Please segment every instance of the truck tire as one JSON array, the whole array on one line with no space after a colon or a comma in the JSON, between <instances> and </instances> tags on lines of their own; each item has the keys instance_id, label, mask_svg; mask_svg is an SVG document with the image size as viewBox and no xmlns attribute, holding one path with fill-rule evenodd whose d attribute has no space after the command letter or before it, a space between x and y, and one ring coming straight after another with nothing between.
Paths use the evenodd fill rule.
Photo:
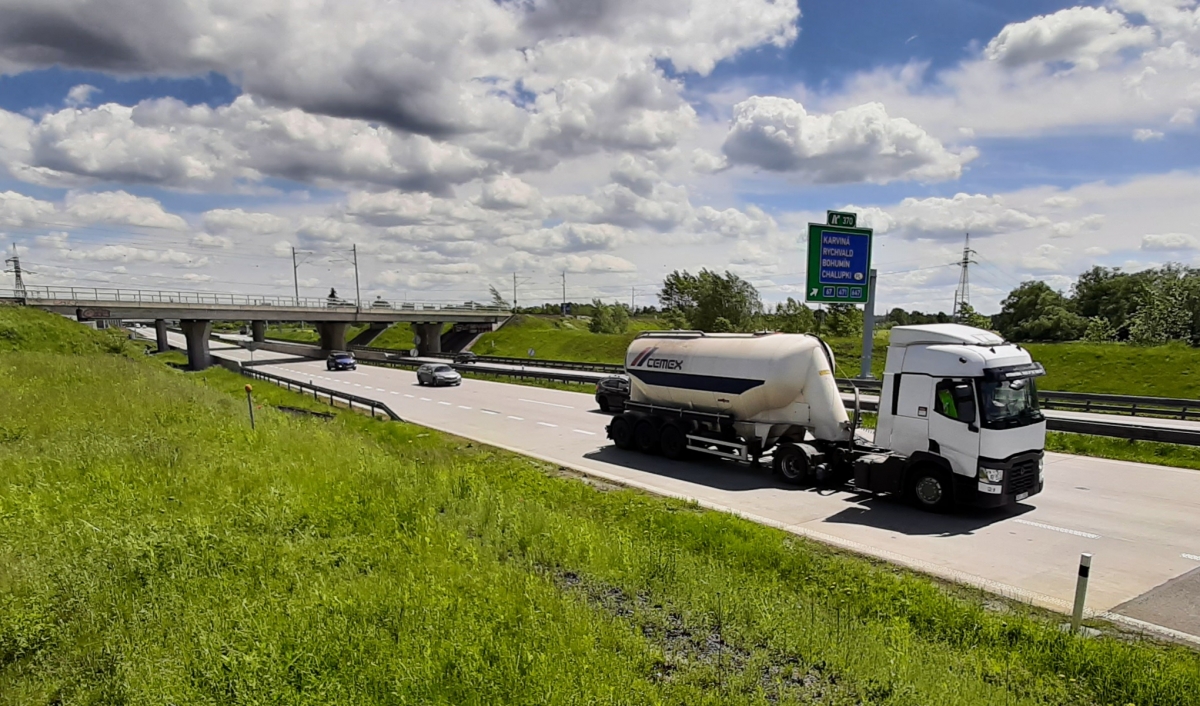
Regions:
<instances>
[{"instance_id":1,"label":"truck tire","mask_svg":"<svg viewBox=\"0 0 1200 706\"><path fill-rule=\"evenodd\" d=\"M776 475L785 482L794 485L803 485L810 481L810 473L807 455L799 448L789 444L777 446L773 454L773 469Z\"/></svg>"},{"instance_id":2,"label":"truck tire","mask_svg":"<svg viewBox=\"0 0 1200 706\"><path fill-rule=\"evenodd\" d=\"M659 448L659 431L655 424L648 419L643 419L638 422L634 428L634 441L638 449L642 452L648 454L654 454L658 452Z\"/></svg>"},{"instance_id":3,"label":"truck tire","mask_svg":"<svg viewBox=\"0 0 1200 706\"><path fill-rule=\"evenodd\" d=\"M686 431L677 424L672 422L664 425L659 433L659 447L663 456L670 459L680 459L686 455L687 447Z\"/></svg>"},{"instance_id":4,"label":"truck tire","mask_svg":"<svg viewBox=\"0 0 1200 706\"><path fill-rule=\"evenodd\" d=\"M609 428L609 436L617 447L624 450L630 450L634 448L634 426L626 416L617 416L611 422Z\"/></svg>"},{"instance_id":5,"label":"truck tire","mask_svg":"<svg viewBox=\"0 0 1200 706\"><path fill-rule=\"evenodd\" d=\"M910 497L914 505L921 509L931 512L948 512L954 506L953 495L953 487L945 470L933 465L922 465L916 469L912 476L909 491Z\"/></svg>"},{"instance_id":6,"label":"truck tire","mask_svg":"<svg viewBox=\"0 0 1200 706\"><path fill-rule=\"evenodd\" d=\"M601 412L606 413L610 413L610 406L608 401L606 397L598 397L598 405Z\"/></svg>"}]
</instances>

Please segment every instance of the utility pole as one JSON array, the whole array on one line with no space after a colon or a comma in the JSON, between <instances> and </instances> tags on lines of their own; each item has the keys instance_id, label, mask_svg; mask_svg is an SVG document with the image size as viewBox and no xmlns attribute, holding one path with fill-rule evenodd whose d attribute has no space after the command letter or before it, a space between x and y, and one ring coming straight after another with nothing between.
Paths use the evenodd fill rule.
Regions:
<instances>
[{"instance_id":1,"label":"utility pole","mask_svg":"<svg viewBox=\"0 0 1200 706\"><path fill-rule=\"evenodd\" d=\"M359 274L357 256L356 243L352 247L352 253L355 272L356 296L356 310L361 311L361 295L359 287Z\"/></svg>"},{"instance_id":2,"label":"utility pole","mask_svg":"<svg viewBox=\"0 0 1200 706\"><path fill-rule=\"evenodd\" d=\"M304 263L303 259L297 260L297 254L306 256L312 254L312 251L302 250L298 251L295 247L292 247L293 272L294 278L294 287L295 303L299 307L298 277L298 266Z\"/></svg>"},{"instance_id":3,"label":"utility pole","mask_svg":"<svg viewBox=\"0 0 1200 706\"><path fill-rule=\"evenodd\" d=\"M969 280L969 265L978 263L971 257L977 253L969 247L969 231L965 236L965 242L962 257L959 263L960 267L960 279L956 289L952 314L955 320L959 320L961 307L970 303Z\"/></svg>"},{"instance_id":4,"label":"utility pole","mask_svg":"<svg viewBox=\"0 0 1200 706\"><path fill-rule=\"evenodd\" d=\"M632 316L636 308L636 286L631 286L631 298L630 311Z\"/></svg>"},{"instance_id":5,"label":"utility pole","mask_svg":"<svg viewBox=\"0 0 1200 706\"><path fill-rule=\"evenodd\" d=\"M513 281L513 295L512 300L513 314L515 315L517 312L517 274L515 271L512 273Z\"/></svg>"},{"instance_id":6,"label":"utility pole","mask_svg":"<svg viewBox=\"0 0 1200 706\"><path fill-rule=\"evenodd\" d=\"M25 298L26 292L22 277L22 271L16 243L12 243L13 255L11 258L5 260L5 264L10 265L12 269L6 271L14 274L15 280L15 285L14 289L15 293L18 298Z\"/></svg>"},{"instance_id":7,"label":"utility pole","mask_svg":"<svg viewBox=\"0 0 1200 706\"><path fill-rule=\"evenodd\" d=\"M567 309L565 289L566 288L565 269L562 273L562 297L561 314L565 317L567 314Z\"/></svg>"}]
</instances>

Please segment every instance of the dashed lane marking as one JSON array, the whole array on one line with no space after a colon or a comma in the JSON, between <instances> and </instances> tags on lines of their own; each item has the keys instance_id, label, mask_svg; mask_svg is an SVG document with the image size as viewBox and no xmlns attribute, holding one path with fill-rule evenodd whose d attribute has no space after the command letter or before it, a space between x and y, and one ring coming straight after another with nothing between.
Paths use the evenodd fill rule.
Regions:
<instances>
[{"instance_id":1,"label":"dashed lane marking","mask_svg":"<svg viewBox=\"0 0 1200 706\"><path fill-rule=\"evenodd\" d=\"M1059 527L1042 523L1019 519L1014 522L1026 525L1086 538L1091 539L1100 539L1100 535L1082 531Z\"/></svg>"},{"instance_id":2,"label":"dashed lane marking","mask_svg":"<svg viewBox=\"0 0 1200 706\"><path fill-rule=\"evenodd\" d=\"M446 401L438 401L438 404L447 406L451 406L451 403Z\"/></svg>"},{"instance_id":3,"label":"dashed lane marking","mask_svg":"<svg viewBox=\"0 0 1200 706\"><path fill-rule=\"evenodd\" d=\"M494 415L498 415L501 413L494 411L485 409L481 409L480 411L485 414Z\"/></svg>"},{"instance_id":4,"label":"dashed lane marking","mask_svg":"<svg viewBox=\"0 0 1200 706\"><path fill-rule=\"evenodd\" d=\"M548 427L556 428L558 425L546 422L542 422L540 421L536 424Z\"/></svg>"},{"instance_id":5,"label":"dashed lane marking","mask_svg":"<svg viewBox=\"0 0 1200 706\"><path fill-rule=\"evenodd\" d=\"M519 401L538 404L568 409L575 409L572 406L559 404L519 398Z\"/></svg>"},{"instance_id":6,"label":"dashed lane marking","mask_svg":"<svg viewBox=\"0 0 1200 706\"><path fill-rule=\"evenodd\" d=\"M1184 553L1180 555L1184 558L1195 561L1200 562L1200 555L1188 554L1189 553Z\"/></svg>"},{"instance_id":7,"label":"dashed lane marking","mask_svg":"<svg viewBox=\"0 0 1200 706\"><path fill-rule=\"evenodd\" d=\"M420 400L423 401L431 401L431 399L429 398L421 397Z\"/></svg>"},{"instance_id":8,"label":"dashed lane marking","mask_svg":"<svg viewBox=\"0 0 1200 706\"><path fill-rule=\"evenodd\" d=\"M572 430L576 433L587 435L596 435L596 433L594 432L577 429Z\"/></svg>"},{"instance_id":9,"label":"dashed lane marking","mask_svg":"<svg viewBox=\"0 0 1200 706\"><path fill-rule=\"evenodd\" d=\"M469 406L459 405L458 404L458 408L466 410L470 410L473 408Z\"/></svg>"},{"instance_id":10,"label":"dashed lane marking","mask_svg":"<svg viewBox=\"0 0 1200 706\"><path fill-rule=\"evenodd\" d=\"M404 396L407 398L414 398L414 395L409 394L405 393Z\"/></svg>"},{"instance_id":11,"label":"dashed lane marking","mask_svg":"<svg viewBox=\"0 0 1200 706\"><path fill-rule=\"evenodd\" d=\"M520 421L524 421L524 418L516 416L513 416L509 415L508 418L509 419Z\"/></svg>"}]
</instances>

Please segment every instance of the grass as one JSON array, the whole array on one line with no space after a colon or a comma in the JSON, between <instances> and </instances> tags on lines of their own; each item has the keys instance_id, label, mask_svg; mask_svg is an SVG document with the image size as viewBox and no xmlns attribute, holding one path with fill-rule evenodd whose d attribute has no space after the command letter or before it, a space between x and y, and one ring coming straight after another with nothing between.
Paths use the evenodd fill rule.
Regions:
<instances>
[{"instance_id":1,"label":"grass","mask_svg":"<svg viewBox=\"0 0 1200 706\"><path fill-rule=\"evenodd\" d=\"M1188 650L1110 635L1088 640L1065 635L1054 617L848 555L733 517L579 478L554 467L415 427L342 412L329 422L275 413L271 405L315 406L310 399L258 382L258 429L248 429L242 378L221 369L185 375L143 356L47 351L75 346L67 336L36 351L0 353L0 409L22 411L0 421L0 704L136 703L336 703L983 704L1189 704L1200 687L1200 656ZM0 322L21 329L47 316L0 309Z\"/></svg>"},{"instance_id":2,"label":"grass","mask_svg":"<svg viewBox=\"0 0 1200 706\"><path fill-rule=\"evenodd\" d=\"M279 324L266 327L265 338L298 343L318 343L319 335L315 328L306 324L299 325L289 324ZM352 325L347 328L346 337L347 342L368 327L364 325Z\"/></svg>"},{"instance_id":3,"label":"grass","mask_svg":"<svg viewBox=\"0 0 1200 706\"><path fill-rule=\"evenodd\" d=\"M1045 365L1048 375L1038 381L1040 388L1050 390L1196 399L1200 399L1200 350L1178 343L1149 347L1115 343L1103 344L1072 342L1064 343L1026 345L1033 357Z\"/></svg>"},{"instance_id":4,"label":"grass","mask_svg":"<svg viewBox=\"0 0 1200 706\"><path fill-rule=\"evenodd\" d=\"M636 319L631 322L630 331L624 334L593 334L588 330L586 321L580 319L521 315L516 317L501 329L483 335L470 350L478 354L520 358L527 358L529 349L535 350L534 358L542 359L605 363L621 363L629 343L640 331L661 328L660 323L654 320Z\"/></svg>"}]
</instances>

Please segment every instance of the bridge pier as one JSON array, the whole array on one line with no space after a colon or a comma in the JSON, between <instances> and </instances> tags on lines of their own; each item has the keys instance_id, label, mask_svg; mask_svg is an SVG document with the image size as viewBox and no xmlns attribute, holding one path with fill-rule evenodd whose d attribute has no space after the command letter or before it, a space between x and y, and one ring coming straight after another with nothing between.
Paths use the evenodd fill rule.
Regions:
<instances>
[{"instance_id":1,"label":"bridge pier","mask_svg":"<svg viewBox=\"0 0 1200 706\"><path fill-rule=\"evenodd\" d=\"M209 338L211 334L212 326L211 321L205 320L181 319L180 324L187 341L188 361L188 369L193 371L206 370L211 364L211 358L209 350Z\"/></svg>"},{"instance_id":2,"label":"bridge pier","mask_svg":"<svg viewBox=\"0 0 1200 706\"><path fill-rule=\"evenodd\" d=\"M170 350L166 321L163 319L155 319L155 325L157 348L157 352L162 353Z\"/></svg>"},{"instance_id":3,"label":"bridge pier","mask_svg":"<svg viewBox=\"0 0 1200 706\"><path fill-rule=\"evenodd\" d=\"M440 321L431 323L413 323L412 325L414 332L419 339L416 345L419 355L427 355L441 353L441 336L443 325Z\"/></svg>"},{"instance_id":4,"label":"bridge pier","mask_svg":"<svg viewBox=\"0 0 1200 706\"><path fill-rule=\"evenodd\" d=\"M346 343L346 334L349 324L348 322L315 322L320 341L320 347L323 353L327 353L331 351L343 351L347 350Z\"/></svg>"},{"instance_id":5,"label":"bridge pier","mask_svg":"<svg viewBox=\"0 0 1200 706\"><path fill-rule=\"evenodd\" d=\"M265 342L265 335L266 321L251 321L252 338L253 342L257 342L260 343Z\"/></svg>"}]
</instances>

